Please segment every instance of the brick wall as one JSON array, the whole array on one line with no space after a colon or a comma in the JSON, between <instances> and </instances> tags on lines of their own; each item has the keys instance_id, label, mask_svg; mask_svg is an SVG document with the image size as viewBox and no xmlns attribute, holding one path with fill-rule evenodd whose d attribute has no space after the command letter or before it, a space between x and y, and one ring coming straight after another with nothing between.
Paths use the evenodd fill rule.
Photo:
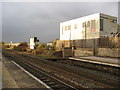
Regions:
<instances>
[{"instance_id":1,"label":"brick wall","mask_svg":"<svg viewBox=\"0 0 120 90\"><path fill-rule=\"evenodd\" d=\"M100 56L104 56L115 57L120 57L120 49L118 48L98 48L98 54L96 55Z\"/></svg>"},{"instance_id":2,"label":"brick wall","mask_svg":"<svg viewBox=\"0 0 120 90\"><path fill-rule=\"evenodd\" d=\"M71 57L72 55L72 49L70 48L64 48L63 51L63 57Z\"/></svg>"},{"instance_id":3,"label":"brick wall","mask_svg":"<svg viewBox=\"0 0 120 90\"><path fill-rule=\"evenodd\" d=\"M94 50L90 48L78 48L74 50L74 55L75 57L84 56L93 56L94 54Z\"/></svg>"}]
</instances>

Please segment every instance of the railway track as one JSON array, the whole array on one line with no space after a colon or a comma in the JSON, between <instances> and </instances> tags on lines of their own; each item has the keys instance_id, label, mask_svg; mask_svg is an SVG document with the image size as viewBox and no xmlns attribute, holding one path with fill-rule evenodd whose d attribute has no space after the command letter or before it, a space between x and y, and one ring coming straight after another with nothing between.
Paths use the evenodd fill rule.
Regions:
<instances>
[{"instance_id":1,"label":"railway track","mask_svg":"<svg viewBox=\"0 0 120 90\"><path fill-rule=\"evenodd\" d=\"M40 61L39 59L33 58L25 55L21 55L20 54L19 59L21 58L22 60L20 61L27 63L33 67L33 63L34 63L34 67L36 67L37 68L37 71L34 71L36 70L32 70L28 69L31 73L36 72L35 76L36 74L36 77L39 77L40 73L39 75L38 72L37 73L38 69L39 71L43 71L49 73L50 76L51 74L53 78L54 77L59 78L60 81L61 79L65 81L65 83L69 83L70 86L73 87L75 86L75 88L105 88L103 87L112 88L117 87L118 89L118 78L116 78L116 79L103 76L95 74L97 72L91 73L90 74L92 75L88 75L88 72L84 71L86 69L81 70L81 69L78 70L77 68L74 69L69 67L69 68L63 66L61 69L61 65L55 64L55 63L42 60ZM15 57L18 58L18 55L17 57L14 51L13 53L15 54L11 56L15 56L14 57L15 60ZM27 65L23 65L26 66L27 69L29 67ZM9 59L10 57L8 57L10 55L6 55ZM80 71L75 73L75 70L76 69L76 71ZM13 57L11 57L12 60L13 58ZM57 86L62 86L60 85L59 85ZM24 58L25 60L22 59ZM46 79L45 81L47 81ZM17 62L18 64L18 61ZM67 69L64 69L65 68ZM69 70L70 69L72 70Z\"/></svg>"},{"instance_id":2,"label":"railway track","mask_svg":"<svg viewBox=\"0 0 120 90\"><path fill-rule=\"evenodd\" d=\"M24 62L24 63L19 62L19 66L20 65L24 68L29 72L31 73L36 77L42 81L50 87L50 89L74 89L75 90L75 88L61 81L46 73L39 69L40 68L35 67L29 63ZM17 61L17 63L18 63L18 62Z\"/></svg>"},{"instance_id":3,"label":"railway track","mask_svg":"<svg viewBox=\"0 0 120 90\"><path fill-rule=\"evenodd\" d=\"M108 84L109 85L111 85L111 83L108 81L112 81L112 85L113 86L117 87L117 83L115 82L118 82L118 78L114 79L116 78L110 77L111 78L104 76L103 77L101 73L101 75L98 74L98 75L94 73L98 73L96 72L94 71L93 73L93 70L89 70L89 74L87 71L86 73L86 69L81 70L80 68L73 68L75 67L71 68L63 65L59 65L59 67L57 63L54 63L54 65L56 68L63 69L66 71L68 71L72 74L70 75L75 74L77 74L73 76L75 77L76 75L80 76L79 75L83 77L81 78L90 78L94 80L95 81L96 81ZM53 62L48 62L50 63L46 62L42 62L45 63L47 65L48 64L52 66L53 66ZM61 71L57 69L57 71L61 72L63 71ZM34 61L34 62L39 63L38 61ZM24 56L25 58L27 57L25 56ZM52 69L54 69L53 67ZM27 58L28 60L28 57ZM30 58L29 59L30 61ZM98 78L95 78L96 77ZM99 84L100 86L100 83Z\"/></svg>"},{"instance_id":4,"label":"railway track","mask_svg":"<svg viewBox=\"0 0 120 90\"><path fill-rule=\"evenodd\" d=\"M81 76L84 76L85 78L91 78L92 79L99 82L101 82L107 84L107 85L111 85L115 87L117 87L118 86L119 78L116 78L115 77L113 78L113 77L110 77L110 75L107 75L105 76L104 74L106 73L99 73L99 74L94 74L99 72L96 72L92 70L89 70L89 73L85 71L86 69L80 70L80 68L69 68L67 69L67 67L64 66L59 66L59 68L64 67L63 69L68 71L71 72L71 75L74 72L76 74ZM58 67L57 63L56 66L55 66L55 62L54 65L55 67ZM49 62L50 65L52 65L53 62L52 62L51 63ZM24 57L27 57L27 56L24 56ZM47 65L48 63L46 63ZM80 72L79 74L78 72ZM114 76L113 74L112 76ZM96 76L97 78L95 78ZM36 62L39 63L39 62ZM89 75L89 74L91 74ZM36 60L37 60L37 59ZM64 68L65 68L65 69ZM77 72L77 73L76 72ZM92 72L92 73L91 73Z\"/></svg>"},{"instance_id":5,"label":"railway track","mask_svg":"<svg viewBox=\"0 0 120 90\"><path fill-rule=\"evenodd\" d=\"M27 62L22 61L22 62L19 60L7 54L3 54L6 55L4 56L10 59L11 60L12 60L26 70L36 77L40 80L44 82L44 83L50 87L50 88L47 89L54 90L54 89L57 90L61 90L62 88L62 90L66 89L71 90L76 90L76 88L72 87L72 86L65 83L52 76L41 70L37 67L32 65L33 64L31 64Z\"/></svg>"}]
</instances>

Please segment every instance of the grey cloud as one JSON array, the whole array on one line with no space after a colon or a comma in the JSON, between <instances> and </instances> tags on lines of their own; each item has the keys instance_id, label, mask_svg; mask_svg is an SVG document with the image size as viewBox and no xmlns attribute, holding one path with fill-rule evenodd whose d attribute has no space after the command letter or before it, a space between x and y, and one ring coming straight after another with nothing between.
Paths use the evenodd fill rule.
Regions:
<instances>
[{"instance_id":1,"label":"grey cloud","mask_svg":"<svg viewBox=\"0 0 120 90\"><path fill-rule=\"evenodd\" d=\"M3 37L3 41L8 42L12 41L14 42L29 41L29 38L35 35L39 38L41 42L48 42L53 40L57 38L59 38L59 26L60 22L77 18L95 13L102 12L111 15L116 16L118 15L117 8L118 10L117 3L111 2L112 3L108 2L93 2L87 3L83 2L77 3L66 2L54 3L55 2L47 3L49 2L43 3L42 2L36 3L28 3L30 2L24 3L26 2L20 3L9 3L5 2L7 3L3 3L3 10L2 15L3 15L2 19L3 33L2 32Z\"/></svg>"}]
</instances>

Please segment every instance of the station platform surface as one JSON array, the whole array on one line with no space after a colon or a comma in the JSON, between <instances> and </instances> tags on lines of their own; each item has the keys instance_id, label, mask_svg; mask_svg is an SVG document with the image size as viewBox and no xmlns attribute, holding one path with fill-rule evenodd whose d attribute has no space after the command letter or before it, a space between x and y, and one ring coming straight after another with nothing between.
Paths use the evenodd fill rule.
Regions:
<instances>
[{"instance_id":1,"label":"station platform surface","mask_svg":"<svg viewBox=\"0 0 120 90\"><path fill-rule=\"evenodd\" d=\"M2 79L3 77L3 82L2 85L3 83L3 88L18 88L18 86L16 82L9 72L4 65L2 65L3 73L2 72L3 76Z\"/></svg>"},{"instance_id":2,"label":"station platform surface","mask_svg":"<svg viewBox=\"0 0 120 90\"><path fill-rule=\"evenodd\" d=\"M90 56L86 56L84 57L69 57L69 59L82 61L87 62L95 63L99 64L108 65L116 67L120 67L120 59L118 58L114 58L102 57Z\"/></svg>"},{"instance_id":3,"label":"station platform surface","mask_svg":"<svg viewBox=\"0 0 120 90\"><path fill-rule=\"evenodd\" d=\"M5 58L2 58L2 88L26 88L30 89L28 88L32 89L33 88L46 89L46 86L43 85L43 83L41 83L36 80L21 69L15 64L11 61Z\"/></svg>"},{"instance_id":4,"label":"station platform surface","mask_svg":"<svg viewBox=\"0 0 120 90\"><path fill-rule=\"evenodd\" d=\"M2 56L0 52L0 90L2 89Z\"/></svg>"}]
</instances>

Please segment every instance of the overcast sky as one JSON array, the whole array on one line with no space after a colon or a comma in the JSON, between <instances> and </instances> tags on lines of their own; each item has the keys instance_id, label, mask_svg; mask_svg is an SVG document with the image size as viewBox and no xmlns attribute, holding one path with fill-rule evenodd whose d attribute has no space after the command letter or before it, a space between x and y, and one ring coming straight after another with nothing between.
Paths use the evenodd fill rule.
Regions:
<instances>
[{"instance_id":1,"label":"overcast sky","mask_svg":"<svg viewBox=\"0 0 120 90\"><path fill-rule=\"evenodd\" d=\"M60 22L61 22L73 19L92 14L97 13L103 13L114 16L118 17L118 3L116 2L78 2L74 3L70 2L59 2L61 3L55 2L50 2L52 3L46 2L45 3L41 2L36 3L34 2L22 2L24 3L20 2L4 2L2 5L2 37L3 41L8 42L12 41L15 42L22 42L24 41L29 42L29 38L34 36L34 35L38 37L41 43L42 42L48 42L53 40L57 38L59 38L60 29L59 28Z\"/></svg>"}]
</instances>

